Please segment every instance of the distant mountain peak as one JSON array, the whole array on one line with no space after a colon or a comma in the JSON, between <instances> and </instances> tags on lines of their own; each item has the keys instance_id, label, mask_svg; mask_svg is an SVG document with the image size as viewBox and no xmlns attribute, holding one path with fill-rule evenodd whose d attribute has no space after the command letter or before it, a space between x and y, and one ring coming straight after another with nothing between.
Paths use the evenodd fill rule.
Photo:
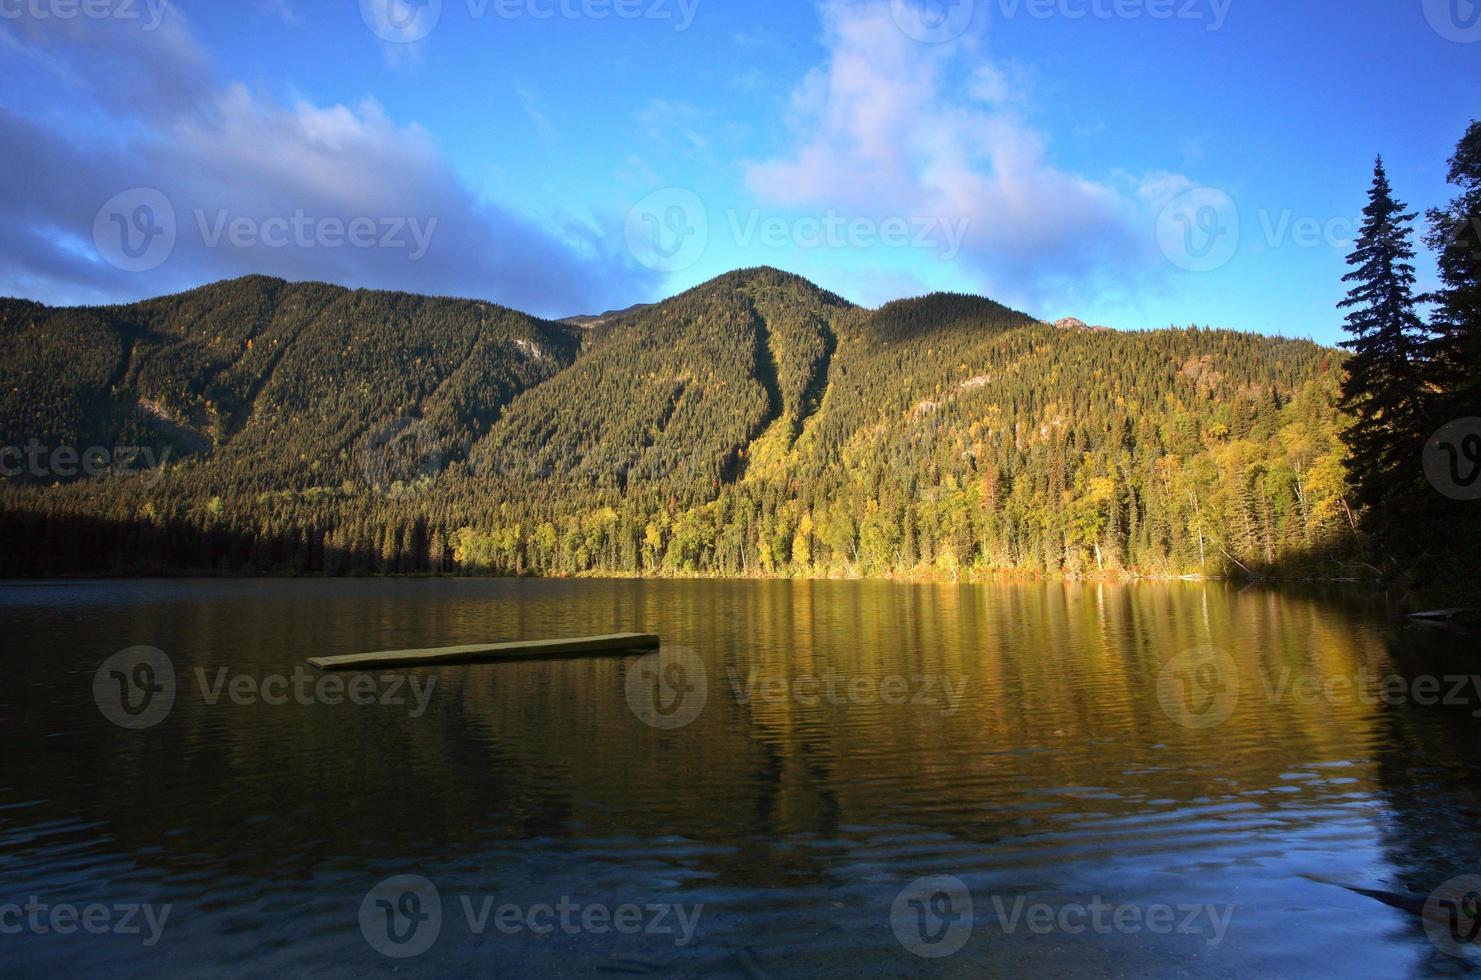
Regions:
<instances>
[{"instance_id":1,"label":"distant mountain peak","mask_svg":"<svg viewBox=\"0 0 1481 980\"><path fill-rule=\"evenodd\" d=\"M832 306L854 307L853 303L822 287L801 275L770 266L758 266L736 269L699 284L682 296L716 290L732 290L758 286L791 288L799 290Z\"/></svg>"},{"instance_id":2,"label":"distant mountain peak","mask_svg":"<svg viewBox=\"0 0 1481 980\"><path fill-rule=\"evenodd\" d=\"M779 286L799 289L831 306L852 307L852 303L795 273L769 266L758 266L733 270L696 285L680 294L651 303L639 303L623 309L613 310L598 314L580 314L562 318L558 322L584 329L593 329L624 316L666 304L717 291L737 290L755 286Z\"/></svg>"},{"instance_id":3,"label":"distant mountain peak","mask_svg":"<svg viewBox=\"0 0 1481 980\"><path fill-rule=\"evenodd\" d=\"M600 314L588 315L577 315L561 318L558 322L584 329L591 329L626 315L650 308L653 304L638 303L620 310L610 310Z\"/></svg>"},{"instance_id":4,"label":"distant mountain peak","mask_svg":"<svg viewBox=\"0 0 1481 980\"><path fill-rule=\"evenodd\" d=\"M1102 325L1090 326L1081 319L1074 317L1066 317L1052 322L1052 326L1062 330L1073 331L1110 331L1115 328Z\"/></svg>"}]
</instances>

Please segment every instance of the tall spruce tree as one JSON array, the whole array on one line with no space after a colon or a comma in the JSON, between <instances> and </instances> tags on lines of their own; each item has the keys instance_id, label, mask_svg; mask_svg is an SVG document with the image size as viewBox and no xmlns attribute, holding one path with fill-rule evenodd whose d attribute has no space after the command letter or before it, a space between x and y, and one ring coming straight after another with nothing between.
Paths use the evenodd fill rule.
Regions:
<instances>
[{"instance_id":1,"label":"tall spruce tree","mask_svg":"<svg viewBox=\"0 0 1481 980\"><path fill-rule=\"evenodd\" d=\"M1442 288L1424 298L1435 306L1431 323L1434 336L1429 349L1429 380L1440 393L1435 402L1432 424L1436 427L1457 418L1481 416L1481 122L1472 122L1451 160L1448 180L1462 191L1446 208L1428 211L1430 230L1425 242L1437 253Z\"/></svg>"},{"instance_id":2,"label":"tall spruce tree","mask_svg":"<svg viewBox=\"0 0 1481 980\"><path fill-rule=\"evenodd\" d=\"M1353 270L1343 278L1353 286L1339 308L1348 310L1344 329L1352 336L1341 345L1352 352L1342 387L1341 406L1353 419L1342 437L1349 450L1348 479L1363 513L1363 526L1385 556L1407 562L1425 542L1412 532L1427 523L1429 503L1421 462L1427 431L1421 364L1428 336L1415 308L1412 223L1416 216L1394 199L1381 156L1378 160L1360 234L1348 261Z\"/></svg>"}]
</instances>

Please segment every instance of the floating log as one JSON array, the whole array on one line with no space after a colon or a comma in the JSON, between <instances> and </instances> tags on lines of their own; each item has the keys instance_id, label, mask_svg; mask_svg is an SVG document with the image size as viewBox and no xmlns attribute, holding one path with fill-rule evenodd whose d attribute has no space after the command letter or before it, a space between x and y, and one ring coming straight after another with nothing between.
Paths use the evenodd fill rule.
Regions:
<instances>
[{"instance_id":1,"label":"floating log","mask_svg":"<svg viewBox=\"0 0 1481 980\"><path fill-rule=\"evenodd\" d=\"M1408 617L1416 619L1439 620L1451 620L1469 615L1471 610L1464 608L1456 608L1410 613Z\"/></svg>"},{"instance_id":2,"label":"floating log","mask_svg":"<svg viewBox=\"0 0 1481 980\"><path fill-rule=\"evenodd\" d=\"M1402 893L1368 888L1317 875L1303 875L1306 879L1319 883L1335 886L1421 917L1425 916L1427 906L1430 896L1422 893Z\"/></svg>"},{"instance_id":3,"label":"floating log","mask_svg":"<svg viewBox=\"0 0 1481 980\"><path fill-rule=\"evenodd\" d=\"M489 662L516 662L581 658L606 655L622 655L655 650L660 647L660 637L650 634L625 633L592 637L469 645L435 649L389 651L307 659L310 665L322 671L375 670L396 667L426 667Z\"/></svg>"}]
</instances>

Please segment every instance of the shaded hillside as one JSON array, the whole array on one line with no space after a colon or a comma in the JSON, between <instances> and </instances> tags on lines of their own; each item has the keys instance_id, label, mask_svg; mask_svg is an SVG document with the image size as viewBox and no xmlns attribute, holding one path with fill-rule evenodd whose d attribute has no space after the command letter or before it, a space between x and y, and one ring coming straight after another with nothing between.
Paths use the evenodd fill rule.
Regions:
<instances>
[{"instance_id":1,"label":"shaded hillside","mask_svg":"<svg viewBox=\"0 0 1481 980\"><path fill-rule=\"evenodd\" d=\"M59 311L16 302L0 307L0 355L15 378L0 404L0 445L21 445L33 437L46 446L106 447L143 444L207 470L214 484L268 489L305 488L359 479L364 447L394 445L399 434L415 434L420 458L403 460L418 474L428 459L454 459L488 428L514 394L549 378L573 362L579 341L573 330L489 304L249 277L131 306Z\"/></svg>"},{"instance_id":2,"label":"shaded hillside","mask_svg":"<svg viewBox=\"0 0 1481 980\"><path fill-rule=\"evenodd\" d=\"M115 310L55 310L5 303L5 438L108 443L141 432L195 455L160 472L79 480L47 488L10 478L1 491L4 574L102 571L471 572L506 574L965 575L992 572L1098 574L1351 573L1357 553L1343 487L1335 396L1341 355L1311 343L1196 329L1133 333L1060 329L976 296L935 295L863 311L795 276L762 268L732 273L657 305L635 308L587 330L538 320L487 304L249 279Z\"/></svg>"}]
</instances>

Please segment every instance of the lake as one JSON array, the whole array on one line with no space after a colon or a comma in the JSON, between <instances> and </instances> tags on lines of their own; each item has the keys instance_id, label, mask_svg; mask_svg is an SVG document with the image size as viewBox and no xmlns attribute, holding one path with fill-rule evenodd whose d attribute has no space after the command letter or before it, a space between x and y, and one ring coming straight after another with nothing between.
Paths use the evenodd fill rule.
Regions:
<instances>
[{"instance_id":1,"label":"lake","mask_svg":"<svg viewBox=\"0 0 1481 980\"><path fill-rule=\"evenodd\" d=\"M110 975L701 976L1462 975L1481 959L1471 956L1481 850L1481 664L1471 640L1441 628L1395 624L1379 600L1345 591L1278 592L1219 583L931 585L833 582L359 580L18 583L0 585L6 676L0 687L0 972L7 976ZM301 665L306 656L631 630L660 633L660 655L322 676ZM1345 884L1428 902L1429 919L1341 887Z\"/></svg>"}]
</instances>

